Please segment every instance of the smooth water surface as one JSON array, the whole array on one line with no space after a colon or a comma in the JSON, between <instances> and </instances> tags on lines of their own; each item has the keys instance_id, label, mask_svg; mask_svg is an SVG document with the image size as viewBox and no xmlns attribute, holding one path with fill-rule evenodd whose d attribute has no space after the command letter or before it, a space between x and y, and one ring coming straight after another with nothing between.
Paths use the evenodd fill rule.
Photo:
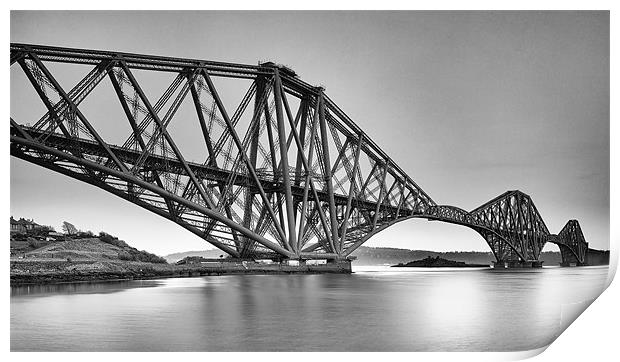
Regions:
<instances>
[{"instance_id":1,"label":"smooth water surface","mask_svg":"<svg viewBox=\"0 0 620 362\"><path fill-rule=\"evenodd\" d=\"M608 267L548 268L520 271L496 271L485 269L445 269L357 267L352 275L243 275L114 282L11 287L11 351L438 351L518 351L542 347L553 341L604 289Z\"/></svg>"}]
</instances>

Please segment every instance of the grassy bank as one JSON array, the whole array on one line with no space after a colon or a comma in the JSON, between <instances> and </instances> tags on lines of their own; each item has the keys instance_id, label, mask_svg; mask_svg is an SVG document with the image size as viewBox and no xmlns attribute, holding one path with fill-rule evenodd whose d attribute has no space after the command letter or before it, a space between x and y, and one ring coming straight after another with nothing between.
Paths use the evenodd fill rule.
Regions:
<instances>
[{"instance_id":1,"label":"grassy bank","mask_svg":"<svg viewBox=\"0 0 620 362\"><path fill-rule=\"evenodd\" d=\"M123 241L102 232L98 237L93 237L55 241L27 240L11 240L10 279L11 285L81 281L111 280L116 279L141 279L189 275L193 272L166 263L164 259L145 251L140 251L128 245Z\"/></svg>"}]
</instances>

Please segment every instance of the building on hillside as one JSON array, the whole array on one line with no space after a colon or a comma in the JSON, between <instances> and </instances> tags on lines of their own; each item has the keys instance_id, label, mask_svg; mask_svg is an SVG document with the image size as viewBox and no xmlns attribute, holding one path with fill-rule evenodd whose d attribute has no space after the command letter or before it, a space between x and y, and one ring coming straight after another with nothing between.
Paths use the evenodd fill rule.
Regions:
<instances>
[{"instance_id":1,"label":"building on hillside","mask_svg":"<svg viewBox=\"0 0 620 362\"><path fill-rule=\"evenodd\" d=\"M30 220L22 218L15 220L11 215L10 220L10 232L13 233L28 233L28 232L43 228L44 227L34 222L34 220Z\"/></svg>"},{"instance_id":2,"label":"building on hillside","mask_svg":"<svg viewBox=\"0 0 620 362\"><path fill-rule=\"evenodd\" d=\"M64 234L53 231L49 231L46 238L46 241L60 241L65 240L65 236Z\"/></svg>"}]
</instances>

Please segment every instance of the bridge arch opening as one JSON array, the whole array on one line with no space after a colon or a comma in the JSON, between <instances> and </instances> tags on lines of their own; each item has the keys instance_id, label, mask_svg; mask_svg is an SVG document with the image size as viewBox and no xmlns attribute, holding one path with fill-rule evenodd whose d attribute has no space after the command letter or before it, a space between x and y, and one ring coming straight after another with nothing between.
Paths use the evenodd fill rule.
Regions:
<instances>
[{"instance_id":1,"label":"bridge arch opening","mask_svg":"<svg viewBox=\"0 0 620 362\"><path fill-rule=\"evenodd\" d=\"M440 221L430 221L423 218L418 218L414 217L396 223L379 232L371 237L364 245L368 247L385 247L443 252L466 252L470 251L479 252L488 252L490 257L491 262L494 258L492 252L485 240L481 235L472 229L464 226L452 224Z\"/></svg>"},{"instance_id":2,"label":"bridge arch opening","mask_svg":"<svg viewBox=\"0 0 620 362\"><path fill-rule=\"evenodd\" d=\"M560 252L560 250L559 246L553 243L549 242L547 242L543 248L542 251L542 253L547 252Z\"/></svg>"}]
</instances>

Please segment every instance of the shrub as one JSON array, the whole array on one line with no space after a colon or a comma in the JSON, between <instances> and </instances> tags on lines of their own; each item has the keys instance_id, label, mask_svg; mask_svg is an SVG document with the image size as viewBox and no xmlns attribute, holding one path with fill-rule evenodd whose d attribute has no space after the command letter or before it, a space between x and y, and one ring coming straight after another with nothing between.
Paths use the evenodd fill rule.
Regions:
<instances>
[{"instance_id":1,"label":"shrub","mask_svg":"<svg viewBox=\"0 0 620 362\"><path fill-rule=\"evenodd\" d=\"M168 263L165 259L153 254L149 253L145 251L139 251L134 248L128 247L118 253L119 260L134 261L153 263Z\"/></svg>"},{"instance_id":2,"label":"shrub","mask_svg":"<svg viewBox=\"0 0 620 362\"><path fill-rule=\"evenodd\" d=\"M122 248L129 247L129 245L124 242L125 241L120 240L116 237L111 235L104 232L100 232L98 238L103 242Z\"/></svg>"},{"instance_id":3,"label":"shrub","mask_svg":"<svg viewBox=\"0 0 620 362\"><path fill-rule=\"evenodd\" d=\"M134 260L131 254L125 251L120 251L118 254L119 259L122 260L130 261Z\"/></svg>"},{"instance_id":4,"label":"shrub","mask_svg":"<svg viewBox=\"0 0 620 362\"><path fill-rule=\"evenodd\" d=\"M47 244L46 242L39 240L29 238L28 243L29 246L34 249L37 249Z\"/></svg>"},{"instance_id":5,"label":"shrub","mask_svg":"<svg viewBox=\"0 0 620 362\"><path fill-rule=\"evenodd\" d=\"M152 263L167 263L167 261L163 258L145 251L140 251L130 246L122 240L121 240L116 237L111 235L104 232L100 232L98 237L101 241L118 247L123 249L117 253L120 260L131 261L136 261Z\"/></svg>"}]
</instances>

